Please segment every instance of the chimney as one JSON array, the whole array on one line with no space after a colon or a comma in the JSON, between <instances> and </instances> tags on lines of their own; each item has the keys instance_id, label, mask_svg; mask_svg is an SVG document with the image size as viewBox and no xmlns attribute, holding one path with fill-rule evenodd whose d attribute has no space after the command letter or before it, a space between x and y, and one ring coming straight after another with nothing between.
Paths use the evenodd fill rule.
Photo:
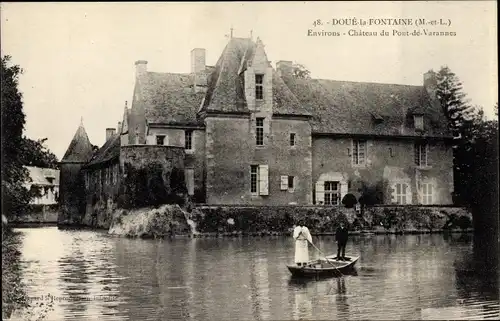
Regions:
<instances>
[{"instance_id":1,"label":"chimney","mask_svg":"<svg viewBox=\"0 0 500 321\"><path fill-rule=\"evenodd\" d=\"M139 60L135 62L136 70L136 78L142 77L142 76L146 74L147 70L147 64L148 62L144 60Z\"/></svg>"},{"instance_id":2,"label":"chimney","mask_svg":"<svg viewBox=\"0 0 500 321\"><path fill-rule=\"evenodd\" d=\"M122 123L120 122L118 122L116 132L119 134L121 134Z\"/></svg>"},{"instance_id":3,"label":"chimney","mask_svg":"<svg viewBox=\"0 0 500 321\"><path fill-rule=\"evenodd\" d=\"M116 129L114 128L106 128L106 143L115 133Z\"/></svg>"},{"instance_id":4,"label":"chimney","mask_svg":"<svg viewBox=\"0 0 500 321\"><path fill-rule=\"evenodd\" d=\"M191 52L191 73L198 73L204 71L206 67L206 50L202 48L194 48Z\"/></svg>"},{"instance_id":5,"label":"chimney","mask_svg":"<svg viewBox=\"0 0 500 321\"><path fill-rule=\"evenodd\" d=\"M285 61L281 60L276 63L276 68L280 76L284 75L289 76L292 74L293 70L293 65L292 61Z\"/></svg>"}]
</instances>

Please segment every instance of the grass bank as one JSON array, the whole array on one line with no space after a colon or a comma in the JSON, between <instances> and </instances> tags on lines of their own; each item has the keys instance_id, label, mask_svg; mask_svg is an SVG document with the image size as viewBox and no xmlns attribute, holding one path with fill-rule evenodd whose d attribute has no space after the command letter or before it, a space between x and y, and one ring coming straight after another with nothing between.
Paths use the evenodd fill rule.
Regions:
<instances>
[{"instance_id":1,"label":"grass bank","mask_svg":"<svg viewBox=\"0 0 500 321\"><path fill-rule=\"evenodd\" d=\"M19 250L22 244L22 234L18 232L13 231L10 227L2 226L2 320L44 320L48 312L52 310L53 304L50 302L31 302L26 291L26 285L23 279L21 266L20 262L21 254Z\"/></svg>"}]
</instances>

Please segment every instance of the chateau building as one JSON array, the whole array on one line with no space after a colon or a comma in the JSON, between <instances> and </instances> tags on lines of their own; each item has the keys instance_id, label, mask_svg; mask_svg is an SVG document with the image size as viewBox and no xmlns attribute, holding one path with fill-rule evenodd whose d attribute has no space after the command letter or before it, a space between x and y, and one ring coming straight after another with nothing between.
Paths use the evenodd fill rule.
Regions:
<instances>
[{"instance_id":1,"label":"chateau building","mask_svg":"<svg viewBox=\"0 0 500 321\"><path fill-rule=\"evenodd\" d=\"M148 70L146 61L140 60L135 63L136 79L131 107L125 106L122 119L117 128L106 128L107 142L94 154L82 124L79 128L69 149L62 161L61 190L64 184L64 177L81 173L88 207L106 195L106 202L113 202L123 178L123 167L127 159L142 165L151 160L170 162L173 156L184 170L188 194L195 203L218 204L304 205L308 204L339 205L344 195L351 193L358 197L370 190L382 204L451 204L453 188L452 144L445 117L435 95L436 83L435 74L431 71L424 74L422 85L418 86L343 81L296 77L291 61L278 61L273 69L261 40L232 37L228 42L215 66L206 66L206 50L198 48L191 50L191 71L185 74L152 72ZM66 175L64 164L72 165L71 175ZM89 195L94 195L94 201L89 201Z\"/></svg>"}]
</instances>

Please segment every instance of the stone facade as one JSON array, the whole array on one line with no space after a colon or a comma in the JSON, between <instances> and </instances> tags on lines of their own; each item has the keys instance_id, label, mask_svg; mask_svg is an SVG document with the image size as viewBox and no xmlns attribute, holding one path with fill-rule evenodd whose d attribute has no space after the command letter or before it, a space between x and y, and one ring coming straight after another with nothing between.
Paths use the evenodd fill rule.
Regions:
<instances>
[{"instance_id":1,"label":"stone facade","mask_svg":"<svg viewBox=\"0 0 500 321\"><path fill-rule=\"evenodd\" d=\"M393 197L395 190L394 184L407 183L406 204L452 204L451 194L453 190L453 158L451 142L432 140L427 141L428 150L426 166L416 166L415 161L415 139L403 139L372 137L337 137L313 136L313 181L315 185L321 184L325 181L338 181L341 185L339 190L341 198L347 193L352 193L357 196L361 196L360 189L364 186L381 189L383 196L383 204L397 204L397 199ZM357 140L366 141L366 159L364 163L359 165L353 163L353 143ZM422 186L418 183L432 184L430 197L424 201ZM315 201L318 205L322 197L321 192L315 191Z\"/></svg>"},{"instance_id":2,"label":"stone facade","mask_svg":"<svg viewBox=\"0 0 500 321\"><path fill-rule=\"evenodd\" d=\"M293 73L293 62L280 60L273 69L261 39L231 38L214 67L206 65L205 49L197 48L191 52L191 72L182 74L147 71L147 61L136 61L136 78L131 109L125 106L117 137L111 138L92 158L90 167L118 173L117 184L121 184L126 166L143 169L155 162L162 164L166 173L174 167L183 170L188 197L192 203L265 206L312 205L339 205L346 194L351 193L359 199L374 194L375 204L450 204L453 190L453 163L451 141L445 118L434 94L434 72L425 73L423 86L362 83L296 77ZM87 186L87 213L92 199L103 193L113 201L120 193L119 189L101 182L101 187ZM116 205L102 203L103 196L99 208L111 209ZM61 171L61 189L64 175Z\"/></svg>"}]
</instances>

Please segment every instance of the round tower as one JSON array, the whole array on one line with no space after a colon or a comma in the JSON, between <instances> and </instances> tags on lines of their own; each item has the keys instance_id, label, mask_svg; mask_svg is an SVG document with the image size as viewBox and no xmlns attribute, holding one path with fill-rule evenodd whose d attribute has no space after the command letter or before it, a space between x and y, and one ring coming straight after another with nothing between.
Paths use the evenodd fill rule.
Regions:
<instances>
[{"instance_id":1,"label":"round tower","mask_svg":"<svg viewBox=\"0 0 500 321\"><path fill-rule=\"evenodd\" d=\"M82 166L90 160L93 154L93 149L83 125L83 122L81 122L64 156L60 162L60 209L58 217L58 226L73 225L80 225L85 213L85 184L83 174L81 170Z\"/></svg>"}]
</instances>

